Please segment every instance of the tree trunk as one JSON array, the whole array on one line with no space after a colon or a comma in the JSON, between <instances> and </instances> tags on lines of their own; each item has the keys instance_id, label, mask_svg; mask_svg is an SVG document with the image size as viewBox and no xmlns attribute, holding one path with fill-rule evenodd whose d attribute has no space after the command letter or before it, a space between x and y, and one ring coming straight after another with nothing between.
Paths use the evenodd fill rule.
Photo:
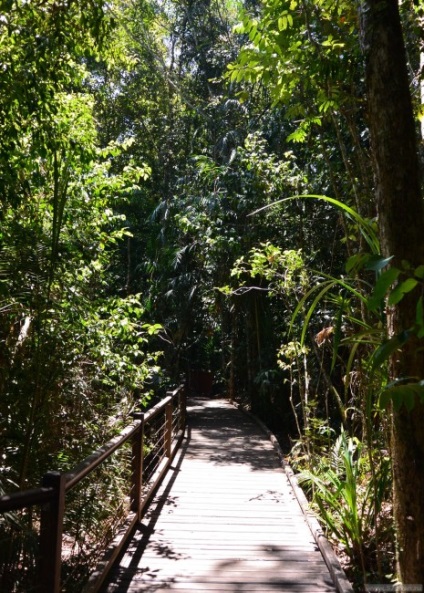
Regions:
<instances>
[{"instance_id":1,"label":"tree trunk","mask_svg":"<svg viewBox=\"0 0 424 593\"><path fill-rule=\"evenodd\" d=\"M424 210L420 187L420 178L416 140L416 133L407 73L405 51L397 0L367 0L361 4L361 25L366 65L366 81L369 124L374 166L376 199L383 256L393 255L397 267L405 260L414 266L424 263ZM397 531L399 579L405 584L424 584L424 406L418 401L410 414L405 408L393 413L392 439L394 483L394 509ZM390 362L391 379L409 377L414 382L422 378L424 369L424 349L412 338L401 351L394 354ZM388 334L393 335L414 325L417 296L415 291L388 312Z\"/></svg>"}]
</instances>

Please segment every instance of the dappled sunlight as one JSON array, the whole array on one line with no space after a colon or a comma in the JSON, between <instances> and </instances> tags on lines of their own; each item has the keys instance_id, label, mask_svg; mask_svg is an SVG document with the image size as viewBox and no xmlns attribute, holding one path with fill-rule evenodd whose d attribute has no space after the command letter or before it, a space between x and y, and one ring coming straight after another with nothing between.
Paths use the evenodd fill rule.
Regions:
<instances>
[{"instance_id":1,"label":"dappled sunlight","mask_svg":"<svg viewBox=\"0 0 424 593\"><path fill-rule=\"evenodd\" d=\"M212 399L206 400L198 398L193 398L188 405L190 428L197 436L190 448L189 457L203 459L207 456L210 462L231 467L234 464L242 465L253 471L276 470L280 464L276 453L266 435L252 421L247 415L241 413L224 399Z\"/></svg>"},{"instance_id":2,"label":"dappled sunlight","mask_svg":"<svg viewBox=\"0 0 424 593\"><path fill-rule=\"evenodd\" d=\"M327 568L272 445L260 428L250 417L223 400L194 399L190 402L187 434L181 449L177 454L171 469L136 532L104 593L160 592L164 591L230 593L268 593L279 591L334 593L335 588Z\"/></svg>"},{"instance_id":3,"label":"dappled sunlight","mask_svg":"<svg viewBox=\"0 0 424 593\"><path fill-rule=\"evenodd\" d=\"M117 575L114 585L109 591L118 591L135 590L152 592L169 588L171 590L222 591L234 593L252 592L265 593L273 591L294 591L298 593L316 591L321 593L334 592L334 585L328 572L322 562L319 552L304 553L294 550L289 546L275 546L263 544L253 548L247 557L242 557L243 550L231 557L210 557L204 553L181 556L164 554L171 561L159 568L153 568L154 554L148 564L126 570L122 566ZM164 558L163 549L153 548L159 559Z\"/></svg>"}]
</instances>

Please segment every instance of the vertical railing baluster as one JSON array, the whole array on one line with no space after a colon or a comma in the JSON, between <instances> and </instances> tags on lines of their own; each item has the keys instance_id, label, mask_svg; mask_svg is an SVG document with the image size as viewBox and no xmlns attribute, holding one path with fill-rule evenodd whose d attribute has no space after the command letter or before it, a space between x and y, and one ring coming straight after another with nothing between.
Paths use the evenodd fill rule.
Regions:
<instances>
[{"instance_id":1,"label":"vertical railing baluster","mask_svg":"<svg viewBox=\"0 0 424 593\"><path fill-rule=\"evenodd\" d=\"M133 413L133 419L140 421L140 424L138 429L133 436L132 445L132 476L131 499L131 510L137 514L138 520L142 519L141 518L142 490L143 460L144 462L144 414L140 412Z\"/></svg>"},{"instance_id":2,"label":"vertical railing baluster","mask_svg":"<svg viewBox=\"0 0 424 593\"><path fill-rule=\"evenodd\" d=\"M186 423L186 411L187 405L186 390L184 386L182 386L180 390L179 398L180 412L180 430L184 430Z\"/></svg>"},{"instance_id":3,"label":"vertical railing baluster","mask_svg":"<svg viewBox=\"0 0 424 593\"><path fill-rule=\"evenodd\" d=\"M41 510L40 525L40 567L41 571L40 580L40 593L59 593L60 589L62 556L62 540L63 524L65 508L65 476L59 472L52 471L45 474L42 480L42 486L54 488L54 492L52 501L42 506Z\"/></svg>"},{"instance_id":4,"label":"vertical railing baluster","mask_svg":"<svg viewBox=\"0 0 424 593\"><path fill-rule=\"evenodd\" d=\"M172 400L166 404L165 411L165 453L166 457L170 458L172 451L172 422L173 404Z\"/></svg>"}]
</instances>

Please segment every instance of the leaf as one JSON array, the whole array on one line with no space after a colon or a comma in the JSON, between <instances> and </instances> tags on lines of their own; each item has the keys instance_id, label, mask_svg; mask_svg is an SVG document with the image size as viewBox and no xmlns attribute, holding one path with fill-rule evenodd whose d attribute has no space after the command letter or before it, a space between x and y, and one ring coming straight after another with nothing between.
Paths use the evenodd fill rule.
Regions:
<instances>
[{"instance_id":1,"label":"leaf","mask_svg":"<svg viewBox=\"0 0 424 593\"><path fill-rule=\"evenodd\" d=\"M410 331L404 331L381 344L373 354L372 359L372 370L374 370L380 366L389 359L392 354L399 349L406 343L410 336Z\"/></svg>"},{"instance_id":2,"label":"leaf","mask_svg":"<svg viewBox=\"0 0 424 593\"><path fill-rule=\"evenodd\" d=\"M393 256L387 257L387 258L380 255L360 252L353 255L348 258L345 268L347 273L356 272L362 269L379 272L393 259Z\"/></svg>"},{"instance_id":3,"label":"leaf","mask_svg":"<svg viewBox=\"0 0 424 593\"><path fill-rule=\"evenodd\" d=\"M387 409L391 403L394 408L397 412L404 405L408 411L412 411L414 409L417 399L424 403L424 382L422 381L417 383L401 384L402 385L396 384L385 389L381 394L379 400L379 406L383 409Z\"/></svg>"},{"instance_id":4,"label":"leaf","mask_svg":"<svg viewBox=\"0 0 424 593\"><path fill-rule=\"evenodd\" d=\"M159 331L163 329L163 326L160 324L146 324L148 323L142 325L142 327L148 331L146 332L150 335L156 335Z\"/></svg>"},{"instance_id":5,"label":"leaf","mask_svg":"<svg viewBox=\"0 0 424 593\"><path fill-rule=\"evenodd\" d=\"M424 315L423 298L422 295L418 301L416 308L416 323L417 327L416 331L418 339L419 338L424 338Z\"/></svg>"},{"instance_id":6,"label":"leaf","mask_svg":"<svg viewBox=\"0 0 424 593\"><path fill-rule=\"evenodd\" d=\"M358 253L349 257L346 263L345 268L347 273L350 274L351 272L360 270L368 260L369 254L362 253Z\"/></svg>"},{"instance_id":7,"label":"leaf","mask_svg":"<svg viewBox=\"0 0 424 593\"><path fill-rule=\"evenodd\" d=\"M401 283L397 285L395 289L390 293L388 300L388 305L394 305L400 302L404 296L406 294L412 291L418 284L418 280L413 278L409 278Z\"/></svg>"},{"instance_id":8,"label":"leaf","mask_svg":"<svg viewBox=\"0 0 424 593\"><path fill-rule=\"evenodd\" d=\"M380 253L380 246L378 237L372 225L371 221L362 217L359 213L346 204L335 199L324 195L308 194L303 194L281 199L256 210L250 214L250 216L254 215L266 209L284 202L296 199L316 199L324 201L333 205L337 208L341 210L356 222L365 240L374 254ZM288 136L287 140L292 139L299 141L299 138L294 138L295 134L299 134L299 129L296 132ZM306 131L303 129L304 136L306 137Z\"/></svg>"},{"instance_id":9,"label":"leaf","mask_svg":"<svg viewBox=\"0 0 424 593\"><path fill-rule=\"evenodd\" d=\"M395 282L398 277L400 273L400 269L392 267L382 273L378 279L374 288L373 293L369 299L367 305L370 311L374 311L380 306L382 301L387 293L391 285Z\"/></svg>"},{"instance_id":10,"label":"leaf","mask_svg":"<svg viewBox=\"0 0 424 593\"><path fill-rule=\"evenodd\" d=\"M301 128L299 128L287 136L287 142L304 142L307 136L307 134L305 130ZM252 213L255 214L256 212Z\"/></svg>"},{"instance_id":11,"label":"leaf","mask_svg":"<svg viewBox=\"0 0 424 593\"><path fill-rule=\"evenodd\" d=\"M254 40L258 32L257 26L255 25L253 25L250 30L248 34L251 41L254 42Z\"/></svg>"},{"instance_id":12,"label":"leaf","mask_svg":"<svg viewBox=\"0 0 424 593\"><path fill-rule=\"evenodd\" d=\"M287 29L287 16L283 16L278 19L278 29L281 31Z\"/></svg>"},{"instance_id":13,"label":"leaf","mask_svg":"<svg viewBox=\"0 0 424 593\"><path fill-rule=\"evenodd\" d=\"M414 274L417 278L422 279L424 279L424 265L420 265L415 269Z\"/></svg>"},{"instance_id":14,"label":"leaf","mask_svg":"<svg viewBox=\"0 0 424 593\"><path fill-rule=\"evenodd\" d=\"M365 269L370 270L376 271L380 271L389 264L393 257L393 256L388 257L384 257L380 255L370 255L365 264Z\"/></svg>"},{"instance_id":15,"label":"leaf","mask_svg":"<svg viewBox=\"0 0 424 593\"><path fill-rule=\"evenodd\" d=\"M233 26L233 32L237 34L242 34L246 32L246 30L245 25L241 22Z\"/></svg>"}]
</instances>

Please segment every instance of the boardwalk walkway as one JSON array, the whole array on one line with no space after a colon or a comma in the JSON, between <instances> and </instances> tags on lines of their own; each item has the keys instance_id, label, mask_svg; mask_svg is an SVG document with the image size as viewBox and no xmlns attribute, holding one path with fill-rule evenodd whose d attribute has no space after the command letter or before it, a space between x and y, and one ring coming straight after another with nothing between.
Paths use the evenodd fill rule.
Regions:
<instances>
[{"instance_id":1,"label":"boardwalk walkway","mask_svg":"<svg viewBox=\"0 0 424 593\"><path fill-rule=\"evenodd\" d=\"M103 593L162 593L173 591L180 593L274 593L278 591L302 593L332 593L336 590L326 565L318 549L272 444L258 426L246 415L223 400L196 399L191 401L187 436L165 481L162 485L121 561L112 572Z\"/></svg>"}]
</instances>

